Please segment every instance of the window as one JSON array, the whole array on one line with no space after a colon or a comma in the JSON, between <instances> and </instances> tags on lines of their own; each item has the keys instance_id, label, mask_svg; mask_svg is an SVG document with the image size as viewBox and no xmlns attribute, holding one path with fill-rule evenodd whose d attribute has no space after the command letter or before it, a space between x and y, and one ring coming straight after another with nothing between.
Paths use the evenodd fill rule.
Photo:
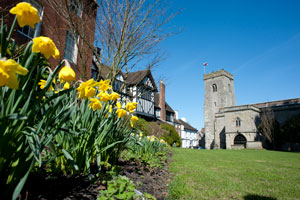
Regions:
<instances>
[{"instance_id":1,"label":"window","mask_svg":"<svg viewBox=\"0 0 300 200\"><path fill-rule=\"evenodd\" d=\"M40 36L41 26L41 22L36 24L34 29L29 26L19 27L17 31L21 34L31 39L35 37L36 37ZM37 2L33 0L27 0L26 2L30 3L30 4L38 10L38 13L40 17L40 21L42 21L43 12L43 8L42 5Z\"/></svg>"},{"instance_id":2,"label":"window","mask_svg":"<svg viewBox=\"0 0 300 200\"><path fill-rule=\"evenodd\" d=\"M151 92L150 91L146 91L146 90L142 93L141 97L146 100L151 101Z\"/></svg>"},{"instance_id":3,"label":"window","mask_svg":"<svg viewBox=\"0 0 300 200\"><path fill-rule=\"evenodd\" d=\"M213 92L217 92L217 85L215 84L212 85Z\"/></svg>"},{"instance_id":4,"label":"window","mask_svg":"<svg viewBox=\"0 0 300 200\"><path fill-rule=\"evenodd\" d=\"M241 125L241 121L239 117L237 117L236 122L236 127L240 127Z\"/></svg>"},{"instance_id":5,"label":"window","mask_svg":"<svg viewBox=\"0 0 300 200\"><path fill-rule=\"evenodd\" d=\"M115 80L113 84L113 90L115 91L122 92L120 91L123 84L123 82L119 80Z\"/></svg>"},{"instance_id":6,"label":"window","mask_svg":"<svg viewBox=\"0 0 300 200\"><path fill-rule=\"evenodd\" d=\"M76 43L76 40L78 40L78 37L75 37L73 33L72 32L68 30L67 32L65 48L64 54L64 58L71 62L73 62L75 65L77 62L77 55L78 51Z\"/></svg>"},{"instance_id":7,"label":"window","mask_svg":"<svg viewBox=\"0 0 300 200\"><path fill-rule=\"evenodd\" d=\"M81 17L82 11L82 6L80 2L80 0L71 0L70 5L70 10L74 12L79 16Z\"/></svg>"}]
</instances>

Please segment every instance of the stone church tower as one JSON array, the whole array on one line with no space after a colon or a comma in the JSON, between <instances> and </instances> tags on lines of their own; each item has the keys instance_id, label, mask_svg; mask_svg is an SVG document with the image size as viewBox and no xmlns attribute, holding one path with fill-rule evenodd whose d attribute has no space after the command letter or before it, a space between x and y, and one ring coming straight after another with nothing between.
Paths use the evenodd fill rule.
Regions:
<instances>
[{"instance_id":1,"label":"stone church tower","mask_svg":"<svg viewBox=\"0 0 300 200\"><path fill-rule=\"evenodd\" d=\"M218 71L207 74L204 74L205 91L204 114L205 138L205 145L206 149L219 148L220 146L220 136L216 132L216 119L215 114L219 112L220 108L235 106L236 105L236 101L234 87L234 82L233 75L223 69L220 71Z\"/></svg>"}]
</instances>

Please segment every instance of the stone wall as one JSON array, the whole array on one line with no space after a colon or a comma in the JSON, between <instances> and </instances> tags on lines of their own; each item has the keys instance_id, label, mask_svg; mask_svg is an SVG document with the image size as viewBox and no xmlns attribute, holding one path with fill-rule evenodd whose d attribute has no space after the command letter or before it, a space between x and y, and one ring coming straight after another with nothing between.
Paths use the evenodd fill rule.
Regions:
<instances>
[{"instance_id":1,"label":"stone wall","mask_svg":"<svg viewBox=\"0 0 300 200\"><path fill-rule=\"evenodd\" d=\"M224 70L219 71L204 75L205 89L204 115L205 133L205 147L208 149L214 148L216 146L220 145L217 137L215 135L216 133L215 128L216 124L215 117L215 113L219 112L219 109L224 107L233 106L236 104L235 94L234 90L234 86L233 75L232 75ZM213 85L217 86L216 87L216 91L213 91ZM216 142L214 139L216 138Z\"/></svg>"}]
</instances>

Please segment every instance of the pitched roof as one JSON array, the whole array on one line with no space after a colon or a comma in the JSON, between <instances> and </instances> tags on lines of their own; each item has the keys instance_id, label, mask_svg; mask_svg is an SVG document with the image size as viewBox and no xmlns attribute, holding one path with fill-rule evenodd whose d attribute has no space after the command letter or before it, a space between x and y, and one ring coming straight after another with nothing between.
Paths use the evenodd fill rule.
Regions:
<instances>
[{"instance_id":1,"label":"pitched roof","mask_svg":"<svg viewBox=\"0 0 300 200\"><path fill-rule=\"evenodd\" d=\"M102 64L99 64L99 73L101 78L106 79L108 78L108 76L111 72L111 68L106 65Z\"/></svg>"},{"instance_id":2,"label":"pitched roof","mask_svg":"<svg viewBox=\"0 0 300 200\"><path fill-rule=\"evenodd\" d=\"M197 129L193 127L189 124L188 123L183 121L184 120L179 119L176 121L180 122L178 123L184 126L184 129L186 129L198 132L198 130Z\"/></svg>"},{"instance_id":3,"label":"pitched roof","mask_svg":"<svg viewBox=\"0 0 300 200\"><path fill-rule=\"evenodd\" d=\"M159 94L157 93L155 93L154 103L155 107L160 108L159 101ZM170 112L175 113L175 112L167 102L165 102L165 107L166 111Z\"/></svg>"},{"instance_id":4,"label":"pitched roof","mask_svg":"<svg viewBox=\"0 0 300 200\"><path fill-rule=\"evenodd\" d=\"M166 111L168 111L174 113L176 112L171 108L167 102L165 102L166 107Z\"/></svg>"},{"instance_id":5,"label":"pitched roof","mask_svg":"<svg viewBox=\"0 0 300 200\"><path fill-rule=\"evenodd\" d=\"M250 104L253 105L259 108L269 107L278 106L286 105L299 104L300 102L300 98L296 98L292 99L289 99L281 100L266 102L262 103Z\"/></svg>"},{"instance_id":6,"label":"pitched roof","mask_svg":"<svg viewBox=\"0 0 300 200\"><path fill-rule=\"evenodd\" d=\"M120 72L119 72L126 80L126 85L128 86L137 85L143 81L146 76L150 76L149 77L153 83L154 91L157 91L157 88L154 79L150 70L148 69L139 71L133 72L131 72L127 74L127 77L125 77L124 73ZM111 69L109 66L102 64L98 64L100 77L104 79L107 79L109 74L111 73Z\"/></svg>"},{"instance_id":7,"label":"pitched roof","mask_svg":"<svg viewBox=\"0 0 300 200\"><path fill-rule=\"evenodd\" d=\"M139 83L145 78L148 73L148 70L141 70L143 71L139 71L128 73L127 77L126 81L127 79L127 84L130 85L135 85Z\"/></svg>"}]
</instances>

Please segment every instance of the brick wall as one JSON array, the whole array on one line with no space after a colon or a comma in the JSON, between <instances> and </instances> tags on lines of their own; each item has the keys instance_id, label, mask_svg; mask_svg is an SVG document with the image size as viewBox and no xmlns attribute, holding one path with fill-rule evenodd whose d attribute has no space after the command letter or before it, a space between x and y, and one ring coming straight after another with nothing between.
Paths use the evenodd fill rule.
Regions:
<instances>
[{"instance_id":1,"label":"brick wall","mask_svg":"<svg viewBox=\"0 0 300 200\"><path fill-rule=\"evenodd\" d=\"M92 60L94 37L95 33L95 29L97 6L93 0L83 0L83 9L81 17L73 13L73 15L67 15L71 12L66 12L61 9L66 9L69 4L64 0L54 0L52 1L58 3L61 7L54 8L53 4L46 0L40 0L36 1L43 6L43 14L41 30L40 36L46 36L52 39L56 45L60 52L60 59L63 59L66 40L67 30L73 25L77 29L80 34L77 59L77 64L71 63L72 67L76 70L77 78L87 79L91 78L91 74ZM17 4L21 0L1 0L0 6L6 10L5 14L6 16L6 24L10 25L14 19L14 15L8 14L9 9ZM24 36L19 33L15 32L13 36L16 40L18 45L26 43L31 40ZM61 61L51 58L50 57L49 61L52 68L54 68Z\"/></svg>"}]
</instances>

